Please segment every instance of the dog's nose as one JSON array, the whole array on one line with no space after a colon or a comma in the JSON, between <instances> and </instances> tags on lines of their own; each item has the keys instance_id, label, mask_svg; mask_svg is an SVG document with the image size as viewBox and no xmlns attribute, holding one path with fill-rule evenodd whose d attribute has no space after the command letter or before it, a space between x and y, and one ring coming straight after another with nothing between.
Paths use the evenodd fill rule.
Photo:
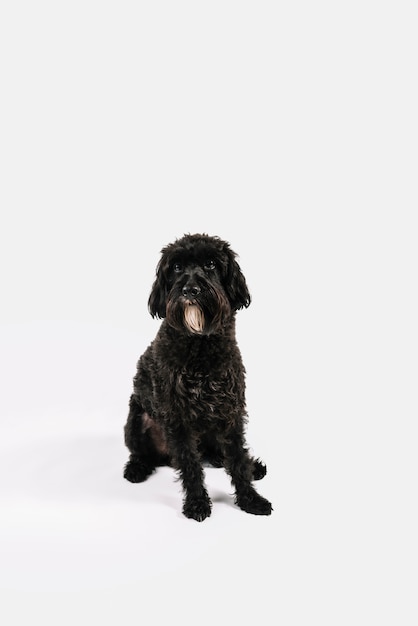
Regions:
<instances>
[{"instance_id":1,"label":"dog's nose","mask_svg":"<svg viewBox=\"0 0 418 626\"><path fill-rule=\"evenodd\" d=\"M200 294L201 290L199 286L197 285L185 285L182 290L182 293L184 297L186 297L190 296L195 297Z\"/></svg>"}]
</instances>

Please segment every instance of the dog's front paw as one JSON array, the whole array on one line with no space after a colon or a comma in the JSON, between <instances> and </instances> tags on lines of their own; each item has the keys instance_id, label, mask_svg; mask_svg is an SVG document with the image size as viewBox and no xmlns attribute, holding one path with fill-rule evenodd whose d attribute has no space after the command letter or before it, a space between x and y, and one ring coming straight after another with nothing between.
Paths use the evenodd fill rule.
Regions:
<instances>
[{"instance_id":1,"label":"dog's front paw","mask_svg":"<svg viewBox=\"0 0 418 626\"><path fill-rule=\"evenodd\" d=\"M187 517L193 519L200 522L210 516L211 512L211 499L207 496L195 497L194 498L188 497L186 498L183 507L183 514Z\"/></svg>"},{"instance_id":2,"label":"dog's front paw","mask_svg":"<svg viewBox=\"0 0 418 626\"><path fill-rule=\"evenodd\" d=\"M259 515L270 515L273 509L271 503L265 498L256 492L255 489L252 488L247 490L236 495L236 504L243 510L248 513Z\"/></svg>"}]
</instances>

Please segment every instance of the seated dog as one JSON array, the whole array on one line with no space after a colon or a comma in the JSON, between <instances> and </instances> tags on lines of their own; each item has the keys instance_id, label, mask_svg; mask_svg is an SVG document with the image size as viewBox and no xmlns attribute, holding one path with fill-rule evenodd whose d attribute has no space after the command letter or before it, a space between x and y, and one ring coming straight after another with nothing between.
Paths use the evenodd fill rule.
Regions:
<instances>
[{"instance_id":1,"label":"seated dog","mask_svg":"<svg viewBox=\"0 0 418 626\"><path fill-rule=\"evenodd\" d=\"M211 514L211 502L204 483L204 462L224 468L230 476L235 490L235 502L243 510L251 514L270 515L272 505L254 489L251 481L263 478L267 470L264 464L250 455L245 440L246 409L245 398L245 371L235 335L235 318L237 310L249 306L251 299L244 276L228 243L217 237L197 234L184 236L163 249L148 303L151 316L163 319L155 339L139 359L125 432L125 441L131 455L123 473L130 482L142 482L160 465L170 465L178 471L184 491L183 514L200 522Z\"/></svg>"}]
</instances>

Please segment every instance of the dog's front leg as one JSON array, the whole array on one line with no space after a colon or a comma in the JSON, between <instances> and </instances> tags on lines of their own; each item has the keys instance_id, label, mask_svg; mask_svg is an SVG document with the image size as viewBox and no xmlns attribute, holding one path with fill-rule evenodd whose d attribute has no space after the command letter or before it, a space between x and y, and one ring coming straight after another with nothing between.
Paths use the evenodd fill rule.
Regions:
<instances>
[{"instance_id":1,"label":"dog's front leg","mask_svg":"<svg viewBox=\"0 0 418 626\"><path fill-rule=\"evenodd\" d=\"M184 492L183 513L186 517L194 519L200 522L207 518L211 513L211 501L204 484L204 472L200 457L197 448L197 444L183 432L178 434L175 438L171 437L171 446L173 457L173 465L179 473L180 478L182 482Z\"/></svg>"},{"instance_id":2,"label":"dog's front leg","mask_svg":"<svg viewBox=\"0 0 418 626\"><path fill-rule=\"evenodd\" d=\"M237 433L225 447L225 467L231 477L232 482L235 488L235 500L237 505L246 512L258 515L270 515L272 511L272 506L270 502L258 493L251 483L251 481L254 477L254 460L250 457L248 452L244 445L244 438Z\"/></svg>"}]
</instances>

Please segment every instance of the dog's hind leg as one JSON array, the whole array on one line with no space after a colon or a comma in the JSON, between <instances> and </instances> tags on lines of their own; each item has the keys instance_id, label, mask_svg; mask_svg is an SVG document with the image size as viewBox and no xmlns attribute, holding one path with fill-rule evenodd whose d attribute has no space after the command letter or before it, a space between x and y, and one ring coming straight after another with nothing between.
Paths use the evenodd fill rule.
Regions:
<instances>
[{"instance_id":1,"label":"dog's hind leg","mask_svg":"<svg viewBox=\"0 0 418 626\"><path fill-rule=\"evenodd\" d=\"M132 395L129 404L130 408L128 418L125 427L125 443L131 454L129 460L125 466L124 471L124 477L131 482L143 482L148 476L154 472L157 464L158 455L149 432L146 427L146 419L148 416L134 395Z\"/></svg>"},{"instance_id":2,"label":"dog's hind leg","mask_svg":"<svg viewBox=\"0 0 418 626\"><path fill-rule=\"evenodd\" d=\"M260 480L266 475L267 471L266 465L259 459L252 458L253 474L253 480Z\"/></svg>"}]
</instances>

